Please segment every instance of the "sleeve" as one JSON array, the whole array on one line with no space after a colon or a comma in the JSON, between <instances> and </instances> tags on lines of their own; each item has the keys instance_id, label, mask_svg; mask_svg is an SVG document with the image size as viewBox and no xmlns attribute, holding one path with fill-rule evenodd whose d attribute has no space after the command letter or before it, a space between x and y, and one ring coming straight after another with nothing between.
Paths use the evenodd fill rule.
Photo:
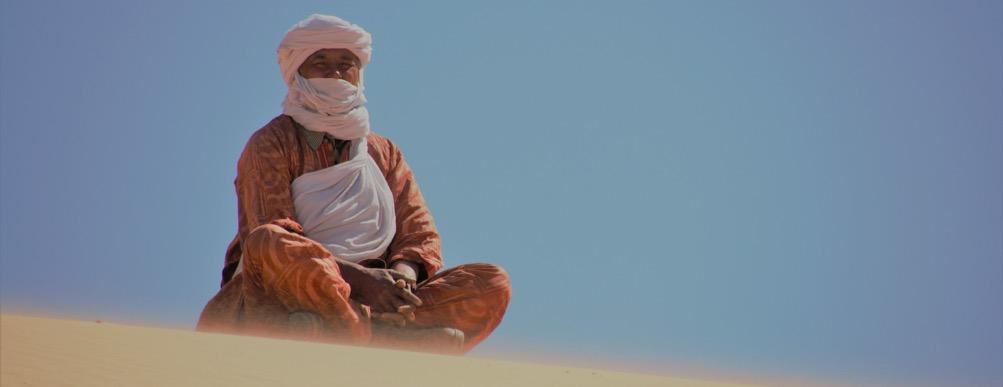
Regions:
<instances>
[{"instance_id":1,"label":"sleeve","mask_svg":"<svg viewBox=\"0 0 1003 387\"><path fill-rule=\"evenodd\" d=\"M388 161L387 182L394 196L396 221L396 234L388 250L388 267L401 260L411 261L419 265L418 282L422 281L432 275L442 267L441 241L430 212L417 184L412 171L400 151L394 144L387 140L388 148Z\"/></svg>"},{"instance_id":2,"label":"sleeve","mask_svg":"<svg viewBox=\"0 0 1003 387\"><path fill-rule=\"evenodd\" d=\"M266 132L260 132L251 137L239 160L237 176L235 183L237 196L240 227L239 241L243 242L247 235L257 227L266 224L275 224L293 233L303 234L303 228L296 220L290 185L292 181L290 162L278 138L271 136Z\"/></svg>"},{"instance_id":3,"label":"sleeve","mask_svg":"<svg viewBox=\"0 0 1003 387\"><path fill-rule=\"evenodd\" d=\"M263 128L252 135L241 154L237 164L237 176L234 182L237 196L238 228L237 234L227 248L222 275L221 287L230 281L235 273L244 248L244 240L251 231L264 224L275 224L293 233L303 234L302 226L295 220L295 211L292 201L289 183L292 178L290 163L287 153L283 152L282 141L271 132Z\"/></svg>"}]
</instances>

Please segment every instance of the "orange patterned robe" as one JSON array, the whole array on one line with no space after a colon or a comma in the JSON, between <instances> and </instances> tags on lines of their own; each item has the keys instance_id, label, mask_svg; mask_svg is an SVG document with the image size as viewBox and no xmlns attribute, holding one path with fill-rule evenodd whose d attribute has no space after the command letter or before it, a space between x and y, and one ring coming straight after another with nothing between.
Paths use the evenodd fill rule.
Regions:
<instances>
[{"instance_id":1,"label":"orange patterned robe","mask_svg":"<svg viewBox=\"0 0 1003 387\"><path fill-rule=\"evenodd\" d=\"M321 317L324 329L312 333L312 339L367 344L374 342L367 307L350 299L351 287L342 278L334 258L326 248L303 235L303 229L296 220L290 185L296 177L347 160L349 143L324 136L305 130L288 116L281 115L253 134L240 158L235 184L238 198L238 233L228 247L223 268L221 290L208 302L199 319L197 330L278 336L305 337L290 317L300 311ZM489 264L469 264L438 272L442 265L439 235L412 173L398 148L386 138L373 133L367 137L369 152L384 175L394 197L397 231L384 257L360 262L363 266L385 268L400 260L412 261L420 267L415 293L424 303L415 310L416 321L407 323L409 327L449 327L461 330L465 336L464 352L486 338L501 321L510 298L510 283L507 275L500 267ZM241 274L234 274L242 255L244 259Z\"/></svg>"}]
</instances>

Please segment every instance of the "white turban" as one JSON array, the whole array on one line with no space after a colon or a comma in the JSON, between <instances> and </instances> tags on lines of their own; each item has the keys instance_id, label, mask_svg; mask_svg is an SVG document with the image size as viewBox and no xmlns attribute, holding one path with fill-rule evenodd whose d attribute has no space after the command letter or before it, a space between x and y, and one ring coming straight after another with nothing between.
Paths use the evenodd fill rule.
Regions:
<instances>
[{"instance_id":1,"label":"white turban","mask_svg":"<svg viewBox=\"0 0 1003 387\"><path fill-rule=\"evenodd\" d=\"M293 26L286 34L278 48L278 62L289 91L283 103L283 113L290 116L309 130L328 133L339 139L354 140L364 137L369 134L369 113L365 106L363 70L371 58L371 35L360 27L334 16L314 14ZM298 68L311 54L322 49L348 49L360 60L358 86L341 79L325 78L304 79L298 72Z\"/></svg>"},{"instance_id":2,"label":"white turban","mask_svg":"<svg viewBox=\"0 0 1003 387\"><path fill-rule=\"evenodd\" d=\"M371 56L371 35L361 27L334 16L314 14L290 28L281 42L278 49L278 59L281 72L287 85L291 85L299 67L310 55L320 49L335 48L348 49L359 59L363 68L369 63Z\"/></svg>"}]
</instances>

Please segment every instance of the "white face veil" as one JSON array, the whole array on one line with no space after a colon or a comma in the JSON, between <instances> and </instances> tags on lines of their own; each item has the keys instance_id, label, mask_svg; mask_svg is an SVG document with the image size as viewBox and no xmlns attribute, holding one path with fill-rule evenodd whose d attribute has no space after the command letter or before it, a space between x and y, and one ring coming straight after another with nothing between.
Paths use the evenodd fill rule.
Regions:
<instances>
[{"instance_id":1,"label":"white face veil","mask_svg":"<svg viewBox=\"0 0 1003 387\"><path fill-rule=\"evenodd\" d=\"M288 87L288 93L283 103L283 113L292 117L300 124L313 131L328 133L338 139L353 140L365 137L369 132L369 115L365 105L363 68L369 63L371 56L371 35L361 27L334 16L315 14L293 26L286 34L278 48L278 61L284 80ZM319 49L339 48L351 51L360 61L360 76L358 88L343 80L331 79L305 79L298 74L298 68L308 57Z\"/></svg>"}]
</instances>

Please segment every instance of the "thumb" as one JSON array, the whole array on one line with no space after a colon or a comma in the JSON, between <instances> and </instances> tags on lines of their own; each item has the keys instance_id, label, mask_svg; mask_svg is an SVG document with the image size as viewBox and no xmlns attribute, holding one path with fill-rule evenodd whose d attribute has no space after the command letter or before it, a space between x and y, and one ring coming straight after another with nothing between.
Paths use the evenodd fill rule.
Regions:
<instances>
[{"instance_id":1,"label":"thumb","mask_svg":"<svg viewBox=\"0 0 1003 387\"><path fill-rule=\"evenodd\" d=\"M388 271L391 275L394 280L398 281L402 280L406 282L406 284L411 285L415 285L415 280L408 275L399 271L390 269Z\"/></svg>"}]
</instances>

